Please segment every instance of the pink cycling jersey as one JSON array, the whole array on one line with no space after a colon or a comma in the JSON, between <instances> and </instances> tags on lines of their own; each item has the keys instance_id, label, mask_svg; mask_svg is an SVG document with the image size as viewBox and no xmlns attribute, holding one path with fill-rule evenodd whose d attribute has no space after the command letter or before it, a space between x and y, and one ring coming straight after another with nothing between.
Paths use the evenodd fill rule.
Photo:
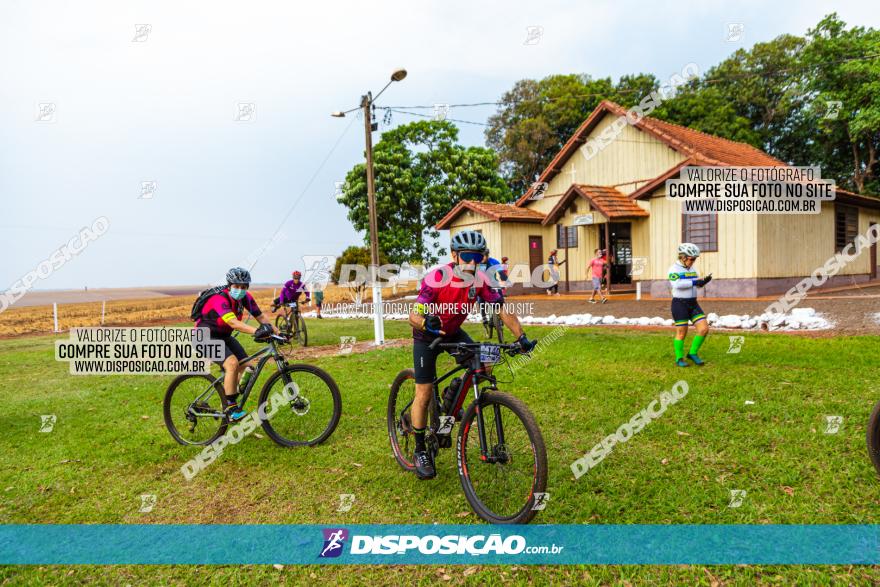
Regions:
<instances>
[{"instance_id":1,"label":"pink cycling jersey","mask_svg":"<svg viewBox=\"0 0 880 587\"><path fill-rule=\"evenodd\" d=\"M503 296L489 286L489 279L483 272L478 271L473 285L469 286L460 278L453 274L455 264L451 262L425 275L415 304L424 304L426 313L438 316L442 324L441 328L448 336L458 331L478 298L485 302L494 303L502 300ZM432 340L434 336L421 330L413 328L413 338L424 340Z\"/></svg>"},{"instance_id":2,"label":"pink cycling jersey","mask_svg":"<svg viewBox=\"0 0 880 587\"><path fill-rule=\"evenodd\" d=\"M252 316L257 317L261 315L261 311L251 294L247 292L245 298L240 301L232 300L227 288L223 292L210 297L203 306L201 318L196 322L196 326L202 326L210 328L212 333L222 335L227 335L232 333L234 329L223 319L231 314L240 321L246 308Z\"/></svg>"}]
</instances>

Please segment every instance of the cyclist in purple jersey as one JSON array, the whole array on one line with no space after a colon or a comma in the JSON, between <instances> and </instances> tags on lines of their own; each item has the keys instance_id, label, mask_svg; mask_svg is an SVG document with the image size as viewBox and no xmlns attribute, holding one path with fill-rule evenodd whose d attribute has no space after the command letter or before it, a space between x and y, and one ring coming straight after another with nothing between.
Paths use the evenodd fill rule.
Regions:
<instances>
[{"instance_id":1,"label":"cyclist in purple jersey","mask_svg":"<svg viewBox=\"0 0 880 587\"><path fill-rule=\"evenodd\" d=\"M285 304L297 302L301 294L305 294L305 301L310 302L310 293L307 291L305 283L301 280L301 271L294 271L292 274L292 279L285 282L278 297L273 302L272 312L276 312L278 307Z\"/></svg>"}]
</instances>

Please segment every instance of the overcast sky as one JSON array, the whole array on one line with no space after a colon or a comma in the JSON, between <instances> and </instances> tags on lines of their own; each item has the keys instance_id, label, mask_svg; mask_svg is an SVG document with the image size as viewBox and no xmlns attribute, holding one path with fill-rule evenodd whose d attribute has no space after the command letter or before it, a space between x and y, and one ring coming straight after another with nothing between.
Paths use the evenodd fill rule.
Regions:
<instances>
[{"instance_id":1,"label":"overcast sky","mask_svg":"<svg viewBox=\"0 0 880 587\"><path fill-rule=\"evenodd\" d=\"M274 244L256 265L254 278L262 283L281 280L308 255L337 254L348 245L363 243L334 197L334 183L364 156L362 121L329 117L331 111L356 107L362 92L381 89L393 69L405 66L409 77L385 91L379 105L401 106L494 101L519 79L566 73L586 73L599 78L647 71L664 80L692 61L704 71L737 49L787 33L800 34L834 10L849 24L880 27L876 2L548 2L270 2L57 2L5 0L0 4L0 151L0 231L6 244L0 275L0 290L7 288L101 215L110 221L110 230L34 288L38 289L189 284L220 282L227 268L254 258L299 196L303 194ZM448 117L485 122L493 107L452 110ZM483 127L460 124L462 143L483 146ZM234 120L239 104L254 104L256 114L250 122ZM743 24L741 39L728 41L728 24ZM527 43L527 27L541 26L544 34ZM141 198L143 181L156 185L151 198ZM337 141L338 146L309 187L308 183ZM415 119L395 113L391 126ZM41 104L54 104L38 121Z\"/></svg>"}]
</instances>

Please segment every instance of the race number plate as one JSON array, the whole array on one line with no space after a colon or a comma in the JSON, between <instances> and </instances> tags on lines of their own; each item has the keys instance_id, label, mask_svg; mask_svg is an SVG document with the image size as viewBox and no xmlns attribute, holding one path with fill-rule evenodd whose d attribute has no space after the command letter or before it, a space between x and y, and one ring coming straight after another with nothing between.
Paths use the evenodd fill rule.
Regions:
<instances>
[{"instance_id":1,"label":"race number plate","mask_svg":"<svg viewBox=\"0 0 880 587\"><path fill-rule=\"evenodd\" d=\"M493 364L500 362L500 346L485 344L480 346L480 360L482 363Z\"/></svg>"}]
</instances>

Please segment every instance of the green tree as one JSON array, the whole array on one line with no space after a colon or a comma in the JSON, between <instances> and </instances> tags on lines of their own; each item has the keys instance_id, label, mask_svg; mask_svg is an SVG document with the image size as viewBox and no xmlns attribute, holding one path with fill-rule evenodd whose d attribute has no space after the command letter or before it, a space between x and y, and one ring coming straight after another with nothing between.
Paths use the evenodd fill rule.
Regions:
<instances>
[{"instance_id":1,"label":"green tree","mask_svg":"<svg viewBox=\"0 0 880 587\"><path fill-rule=\"evenodd\" d=\"M880 147L880 31L858 27L846 29L846 24L835 14L828 15L807 33L809 43L803 53L803 60L815 70L808 83L812 101L806 115L817 136L811 144L813 156L810 161L823 167L823 176L838 178L843 185L860 193L880 194L880 163L877 158ZM835 102L841 105L835 114Z\"/></svg>"},{"instance_id":2,"label":"green tree","mask_svg":"<svg viewBox=\"0 0 880 587\"><path fill-rule=\"evenodd\" d=\"M458 129L449 121L419 121L386 131L373 149L379 246L392 263L417 262L431 264L446 252L439 242L440 233L432 227L463 198L494 202L509 202L514 197L498 173L499 162L497 155L489 149L478 147L463 147L457 143ZM348 172L340 202L348 208L348 218L357 230L368 231L369 225L365 164L358 164Z\"/></svg>"}]
</instances>

